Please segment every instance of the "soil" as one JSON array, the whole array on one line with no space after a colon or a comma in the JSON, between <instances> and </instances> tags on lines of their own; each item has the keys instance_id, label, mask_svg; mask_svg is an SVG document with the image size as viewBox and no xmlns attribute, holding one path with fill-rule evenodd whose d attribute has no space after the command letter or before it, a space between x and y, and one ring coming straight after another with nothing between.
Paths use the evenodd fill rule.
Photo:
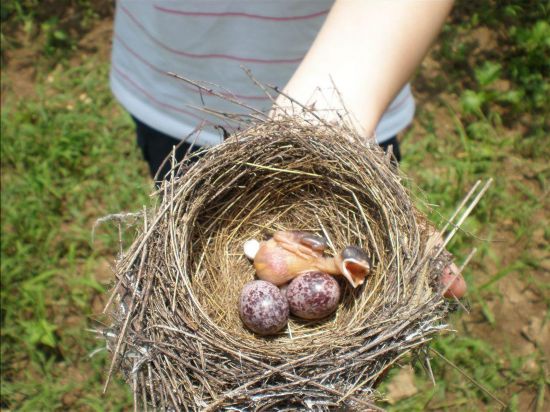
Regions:
<instances>
[{"instance_id":1,"label":"soil","mask_svg":"<svg viewBox=\"0 0 550 412\"><path fill-rule=\"evenodd\" d=\"M43 66L42 50L30 42L23 33L17 32L13 34L19 39L15 42L23 47L9 48L3 51L2 62L2 81L1 100L2 106L7 98L25 99L35 94L35 87L38 82L48 82L48 77L44 79L37 78L38 68ZM87 32L83 34L79 41L75 51L70 58L68 64L72 67L79 65L85 57L93 55L99 60L108 61L110 57L112 33L112 20L108 18L98 22ZM51 75L63 70L62 65L58 64L52 68Z\"/></svg>"}]
</instances>

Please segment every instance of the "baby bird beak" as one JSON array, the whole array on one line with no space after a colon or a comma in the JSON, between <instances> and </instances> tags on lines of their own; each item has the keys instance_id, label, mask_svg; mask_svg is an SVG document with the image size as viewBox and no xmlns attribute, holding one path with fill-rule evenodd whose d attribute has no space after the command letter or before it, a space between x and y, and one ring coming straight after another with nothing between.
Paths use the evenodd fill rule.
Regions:
<instances>
[{"instance_id":1,"label":"baby bird beak","mask_svg":"<svg viewBox=\"0 0 550 412\"><path fill-rule=\"evenodd\" d=\"M342 252L339 257L338 262L342 274L349 282L355 288L364 283L365 277L370 271L370 261L369 257L365 251L355 246L347 246Z\"/></svg>"}]
</instances>

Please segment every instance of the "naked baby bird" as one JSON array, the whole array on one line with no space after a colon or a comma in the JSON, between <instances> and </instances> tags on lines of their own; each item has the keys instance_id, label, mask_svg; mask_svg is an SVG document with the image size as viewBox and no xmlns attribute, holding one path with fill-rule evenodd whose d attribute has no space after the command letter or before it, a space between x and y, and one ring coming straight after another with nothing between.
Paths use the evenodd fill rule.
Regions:
<instances>
[{"instance_id":1,"label":"naked baby bird","mask_svg":"<svg viewBox=\"0 0 550 412\"><path fill-rule=\"evenodd\" d=\"M290 231L277 231L269 240L261 242L250 240L245 242L244 249L246 256L253 261L258 278L272 283L279 286L288 282L300 274L310 271L318 271L334 275L343 275L354 288L364 283L365 278L370 270L369 258L365 251L355 246L348 246L339 254L333 257L324 256L324 252L328 246L326 238L306 232Z\"/></svg>"}]
</instances>

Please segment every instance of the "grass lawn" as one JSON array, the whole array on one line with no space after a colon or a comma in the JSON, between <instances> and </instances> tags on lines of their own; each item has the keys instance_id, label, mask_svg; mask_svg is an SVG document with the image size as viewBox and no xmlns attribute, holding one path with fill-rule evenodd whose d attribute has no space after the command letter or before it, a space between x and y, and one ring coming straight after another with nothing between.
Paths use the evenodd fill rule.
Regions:
<instances>
[{"instance_id":1,"label":"grass lawn","mask_svg":"<svg viewBox=\"0 0 550 412\"><path fill-rule=\"evenodd\" d=\"M541 411L550 409L549 347L550 331L550 228L548 224L550 160L549 116L550 30L547 7L536 2L503 1L498 9L489 0L457 5L437 44L414 80L419 109L413 126L402 137L404 158L402 169L410 178L414 194L434 205L429 213L436 223L442 224L477 179L495 178L495 183L449 247L461 262L475 246L478 250L465 273L470 289L466 303L469 313L462 312L450 320L458 333L440 338L431 345L448 360L431 353L435 387L417 359L413 357L413 374L395 367L379 390L392 393L392 383L407 378L415 388L407 397L382 405L391 410L500 410L498 399L510 410ZM7 410L130 410L132 402L127 384L115 380L102 397L108 355L90 330L101 325L101 313L112 278L110 266L119 251L117 225L108 223L98 228L93 243L90 233L97 218L121 211L138 211L149 204L150 179L135 144L131 120L112 98L108 85L108 43L96 50L84 48L98 31L108 36L109 18L90 14L90 32L79 37L57 20L35 29L35 37L25 38L25 25L38 19L22 2L21 14L7 14L19 31L2 32L1 225L1 408ZM92 7L83 1L76 3L86 11ZM133 234L131 226L125 231L129 240Z\"/></svg>"}]
</instances>

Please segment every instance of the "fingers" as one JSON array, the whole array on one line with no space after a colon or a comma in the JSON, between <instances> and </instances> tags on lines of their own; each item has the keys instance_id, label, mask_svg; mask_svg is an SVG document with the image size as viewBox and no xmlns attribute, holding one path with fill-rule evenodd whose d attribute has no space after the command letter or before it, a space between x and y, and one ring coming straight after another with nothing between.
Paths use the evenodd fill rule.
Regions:
<instances>
[{"instance_id":1,"label":"fingers","mask_svg":"<svg viewBox=\"0 0 550 412\"><path fill-rule=\"evenodd\" d=\"M443 296L446 298L452 298L454 297L460 299L467 293L467 286L465 281L457 266L453 262L450 265L444 268L440 278L440 282L444 289ZM432 226L428 226L429 235L428 242L429 248L439 248L443 243L443 238L442 233L437 230Z\"/></svg>"},{"instance_id":2,"label":"fingers","mask_svg":"<svg viewBox=\"0 0 550 412\"><path fill-rule=\"evenodd\" d=\"M459 271L457 266L453 262L452 264L444 268L443 272L441 276L440 281L444 289L443 297L447 298L451 298L455 297L459 299L463 297L466 293L467 289L466 283L462 275Z\"/></svg>"}]
</instances>

